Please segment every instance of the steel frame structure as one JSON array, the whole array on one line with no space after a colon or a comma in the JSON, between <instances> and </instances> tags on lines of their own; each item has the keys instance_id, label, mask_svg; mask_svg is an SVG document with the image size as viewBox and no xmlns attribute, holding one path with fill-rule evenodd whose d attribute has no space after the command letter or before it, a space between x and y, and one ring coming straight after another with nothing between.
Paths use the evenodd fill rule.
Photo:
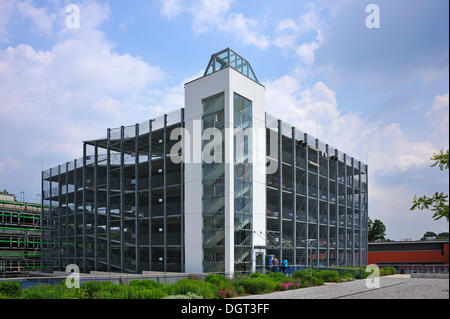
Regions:
<instances>
[{"instance_id":1,"label":"steel frame structure","mask_svg":"<svg viewBox=\"0 0 450 319\"><path fill-rule=\"evenodd\" d=\"M67 264L78 264L83 272L95 270L128 273L138 273L142 271L162 271L185 272L184 214L184 163L176 164L169 160L171 147L177 142L169 139L173 129L184 126L184 108L175 112L135 125L107 130L105 138L84 142L82 158L42 172L42 204L52 208L42 210L43 232L44 241L51 244L43 245L43 270L54 269L64 270ZM286 259L290 265L321 267L367 264L367 183L368 167L355 159L266 113L266 132L276 134L278 144L276 158L278 169L277 173L267 178L266 246L254 247L266 250L266 257L274 255L281 260Z\"/></svg>"}]
</instances>

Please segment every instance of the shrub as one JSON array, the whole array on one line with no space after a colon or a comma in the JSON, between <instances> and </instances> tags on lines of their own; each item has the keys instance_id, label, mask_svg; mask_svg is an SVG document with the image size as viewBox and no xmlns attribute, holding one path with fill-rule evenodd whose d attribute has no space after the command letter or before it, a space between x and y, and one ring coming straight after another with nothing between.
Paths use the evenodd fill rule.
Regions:
<instances>
[{"instance_id":1,"label":"shrub","mask_svg":"<svg viewBox=\"0 0 450 319\"><path fill-rule=\"evenodd\" d=\"M164 298L168 295L167 294L161 290L156 288L152 288L154 289L144 289L138 290L133 291L132 298L133 299L160 299Z\"/></svg>"},{"instance_id":2,"label":"shrub","mask_svg":"<svg viewBox=\"0 0 450 319\"><path fill-rule=\"evenodd\" d=\"M293 272L292 277L298 279L304 280L306 281L310 281L313 277L313 273L311 269L306 269L304 270L298 270Z\"/></svg>"},{"instance_id":3,"label":"shrub","mask_svg":"<svg viewBox=\"0 0 450 319\"><path fill-rule=\"evenodd\" d=\"M338 282L340 281L340 277L338 272L336 271L326 270L322 270L317 272L316 273L315 271L314 276L321 279L325 282Z\"/></svg>"},{"instance_id":4,"label":"shrub","mask_svg":"<svg viewBox=\"0 0 450 319\"><path fill-rule=\"evenodd\" d=\"M355 274L355 278L358 279L365 279L372 273L366 271L366 266L361 266L356 270Z\"/></svg>"},{"instance_id":5,"label":"shrub","mask_svg":"<svg viewBox=\"0 0 450 319\"><path fill-rule=\"evenodd\" d=\"M380 270L380 275L383 276L393 275L396 274L396 269L394 267L388 266L389 267L385 267Z\"/></svg>"},{"instance_id":6,"label":"shrub","mask_svg":"<svg viewBox=\"0 0 450 319\"><path fill-rule=\"evenodd\" d=\"M278 285L276 281L268 278L261 278L255 277L257 278L251 278L240 280L239 283L244 289L246 293L251 294L258 294L271 292L277 289Z\"/></svg>"},{"instance_id":7,"label":"shrub","mask_svg":"<svg viewBox=\"0 0 450 319\"><path fill-rule=\"evenodd\" d=\"M216 294L217 290L216 286L208 282L196 280L188 279L183 279L172 285L168 285L169 287L170 294L177 295L175 294L185 295L189 292L194 293L208 299L216 298Z\"/></svg>"},{"instance_id":8,"label":"shrub","mask_svg":"<svg viewBox=\"0 0 450 319\"><path fill-rule=\"evenodd\" d=\"M269 276L267 275L256 272L249 275L251 276L248 277L253 278L269 278ZM274 274L276 274L275 272Z\"/></svg>"},{"instance_id":9,"label":"shrub","mask_svg":"<svg viewBox=\"0 0 450 319\"><path fill-rule=\"evenodd\" d=\"M219 298L223 299L226 298L230 298L234 296L235 296L235 294L232 289L219 289L217 292L218 299Z\"/></svg>"},{"instance_id":10,"label":"shrub","mask_svg":"<svg viewBox=\"0 0 450 319\"><path fill-rule=\"evenodd\" d=\"M304 270L300 270L294 271L293 275L292 276L293 278L300 281L309 286L310 285L316 286L321 285L323 285L324 281L322 278L317 277L318 271L310 269L306 269Z\"/></svg>"},{"instance_id":11,"label":"shrub","mask_svg":"<svg viewBox=\"0 0 450 319\"><path fill-rule=\"evenodd\" d=\"M299 282L294 283L292 282L285 282L287 283L282 283L280 284L281 288L280 290L287 290L301 288L301 283Z\"/></svg>"},{"instance_id":12,"label":"shrub","mask_svg":"<svg viewBox=\"0 0 450 319\"><path fill-rule=\"evenodd\" d=\"M98 282L92 281L88 282L85 282L80 285L80 289L82 289L86 292L89 297L89 298L93 298L102 288L102 284Z\"/></svg>"},{"instance_id":13,"label":"shrub","mask_svg":"<svg viewBox=\"0 0 450 319\"><path fill-rule=\"evenodd\" d=\"M129 286L145 289L152 289L157 288L155 289L160 289L164 287L164 284L162 283L157 282L153 280L132 280L131 282L130 280Z\"/></svg>"},{"instance_id":14,"label":"shrub","mask_svg":"<svg viewBox=\"0 0 450 319\"><path fill-rule=\"evenodd\" d=\"M204 297L195 294L195 293L188 292L186 295L170 295L163 298L161 299L201 299Z\"/></svg>"},{"instance_id":15,"label":"shrub","mask_svg":"<svg viewBox=\"0 0 450 319\"><path fill-rule=\"evenodd\" d=\"M244 287L239 284L241 283L237 281L233 281L232 284L232 289L234 293L234 294L239 296L241 295L245 295L246 293Z\"/></svg>"},{"instance_id":16,"label":"shrub","mask_svg":"<svg viewBox=\"0 0 450 319\"><path fill-rule=\"evenodd\" d=\"M21 287L19 282L13 281L2 281L4 282L0 282L0 295L3 295L9 297L16 297L20 296L21 292Z\"/></svg>"},{"instance_id":17,"label":"shrub","mask_svg":"<svg viewBox=\"0 0 450 319\"><path fill-rule=\"evenodd\" d=\"M61 284L49 285L44 285L40 284L40 285L27 288L28 289L23 289L22 294L22 298L27 299L79 299L78 292L79 289L68 289L65 285Z\"/></svg>"},{"instance_id":18,"label":"shrub","mask_svg":"<svg viewBox=\"0 0 450 319\"><path fill-rule=\"evenodd\" d=\"M353 272L351 271L345 270L347 271L343 271L340 276L340 280L343 281L351 281L355 279L355 276Z\"/></svg>"},{"instance_id":19,"label":"shrub","mask_svg":"<svg viewBox=\"0 0 450 319\"><path fill-rule=\"evenodd\" d=\"M224 275L210 274L206 276L204 280L207 282L208 282L217 286L220 286L229 282L230 280L227 279Z\"/></svg>"},{"instance_id":20,"label":"shrub","mask_svg":"<svg viewBox=\"0 0 450 319\"><path fill-rule=\"evenodd\" d=\"M278 281L289 281L289 277L283 273L281 272L273 272L271 273L270 273L266 276L268 277Z\"/></svg>"}]
</instances>

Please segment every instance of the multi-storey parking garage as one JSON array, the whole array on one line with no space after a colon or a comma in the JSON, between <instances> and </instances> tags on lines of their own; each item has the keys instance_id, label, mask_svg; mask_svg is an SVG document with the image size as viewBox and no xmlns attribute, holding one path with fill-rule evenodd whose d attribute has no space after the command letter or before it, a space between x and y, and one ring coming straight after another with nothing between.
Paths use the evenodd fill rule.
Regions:
<instances>
[{"instance_id":1,"label":"multi-storey parking garage","mask_svg":"<svg viewBox=\"0 0 450 319\"><path fill-rule=\"evenodd\" d=\"M76 264L84 271L140 272L145 270L183 272L216 272L251 271L265 266L271 254L281 260L287 259L290 265L309 266L361 265L367 263L367 165L266 113L264 103L264 88L258 81L249 63L229 48L212 56L204 76L186 84L185 108L139 124L107 130L105 138L83 142L83 157L42 172L43 203L52 208L43 212L43 233L44 241L42 266L63 269L69 264ZM202 158L204 148L214 139L204 132L219 132L223 139L208 152L215 159L212 163ZM242 137L235 134L237 130L246 131ZM181 161L173 160L181 155Z\"/></svg>"}]
</instances>

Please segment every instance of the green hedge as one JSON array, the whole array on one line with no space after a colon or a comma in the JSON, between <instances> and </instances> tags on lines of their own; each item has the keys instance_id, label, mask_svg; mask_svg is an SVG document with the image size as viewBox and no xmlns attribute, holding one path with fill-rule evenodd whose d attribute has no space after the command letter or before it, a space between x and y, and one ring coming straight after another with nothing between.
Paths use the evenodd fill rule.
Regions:
<instances>
[{"instance_id":1,"label":"green hedge","mask_svg":"<svg viewBox=\"0 0 450 319\"><path fill-rule=\"evenodd\" d=\"M315 271L313 275L318 278L324 281L325 282L340 282L341 276L340 278L339 272L335 271L327 270L323 270L319 271Z\"/></svg>"},{"instance_id":2,"label":"green hedge","mask_svg":"<svg viewBox=\"0 0 450 319\"><path fill-rule=\"evenodd\" d=\"M380 271L380 275L383 276L393 275L396 274L396 268L390 266L388 267L383 267Z\"/></svg>"},{"instance_id":3,"label":"green hedge","mask_svg":"<svg viewBox=\"0 0 450 319\"><path fill-rule=\"evenodd\" d=\"M245 292L249 294L257 294L268 293L274 291L278 289L279 285L276 280L274 280L268 277L248 277L250 278L240 280L239 283L244 289Z\"/></svg>"},{"instance_id":4,"label":"green hedge","mask_svg":"<svg viewBox=\"0 0 450 319\"><path fill-rule=\"evenodd\" d=\"M9 282L3 281L5 282L0 282L0 295L2 295L6 297L11 297L18 296L21 294L21 290L20 283L15 281Z\"/></svg>"},{"instance_id":5,"label":"green hedge","mask_svg":"<svg viewBox=\"0 0 450 319\"><path fill-rule=\"evenodd\" d=\"M185 295L190 292L198 295L204 298L208 299L217 298L217 287L209 282L198 280L186 279L182 279L174 284L165 286L166 291L171 295Z\"/></svg>"},{"instance_id":6,"label":"green hedge","mask_svg":"<svg viewBox=\"0 0 450 319\"><path fill-rule=\"evenodd\" d=\"M269 293L274 291L287 290L321 285L325 282L336 282L354 279L353 273L347 270L340 273L332 270L317 270L308 269L300 271L294 271L292 278L280 272L267 274L255 273L248 275L239 275L233 281L222 275L210 274L204 280L192 279L182 279L175 283L159 283L153 280L133 280L126 284L118 284L111 282L86 282L81 284L79 289L68 289L63 282L53 285L41 285L20 289L19 283L7 282L0 283L0 298L47 299L160 299L164 298L171 299L190 299L203 298L207 299L224 298L253 294ZM383 273L391 272L387 266Z\"/></svg>"}]
</instances>

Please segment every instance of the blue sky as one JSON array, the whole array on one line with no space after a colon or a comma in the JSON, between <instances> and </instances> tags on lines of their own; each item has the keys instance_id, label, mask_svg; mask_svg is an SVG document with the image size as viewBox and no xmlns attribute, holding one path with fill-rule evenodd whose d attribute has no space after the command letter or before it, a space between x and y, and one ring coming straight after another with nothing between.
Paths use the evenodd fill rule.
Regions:
<instances>
[{"instance_id":1,"label":"blue sky","mask_svg":"<svg viewBox=\"0 0 450 319\"><path fill-rule=\"evenodd\" d=\"M430 167L429 157L435 152L449 146L449 2L445 0L352 1L348 0L321 1L187 0L82 1L74 3L80 7L80 29L67 29L65 8L71 1L45 0L0 0L0 125L2 129L0 157L0 187L19 195L23 191L28 199L35 199L40 190L40 171L82 156L82 141L104 136L107 127L130 125L181 107L184 103L183 83L202 74L212 53L229 46L249 60L258 78L266 87L267 111L313 135L369 164L369 216L383 220L387 227L387 236L392 239L418 238L427 231L448 231L448 223L433 221L428 213L408 211L414 194L430 194L437 190L448 192L448 175ZM374 2L380 7L380 29L368 29L365 24L366 16L365 7Z\"/></svg>"}]
</instances>

